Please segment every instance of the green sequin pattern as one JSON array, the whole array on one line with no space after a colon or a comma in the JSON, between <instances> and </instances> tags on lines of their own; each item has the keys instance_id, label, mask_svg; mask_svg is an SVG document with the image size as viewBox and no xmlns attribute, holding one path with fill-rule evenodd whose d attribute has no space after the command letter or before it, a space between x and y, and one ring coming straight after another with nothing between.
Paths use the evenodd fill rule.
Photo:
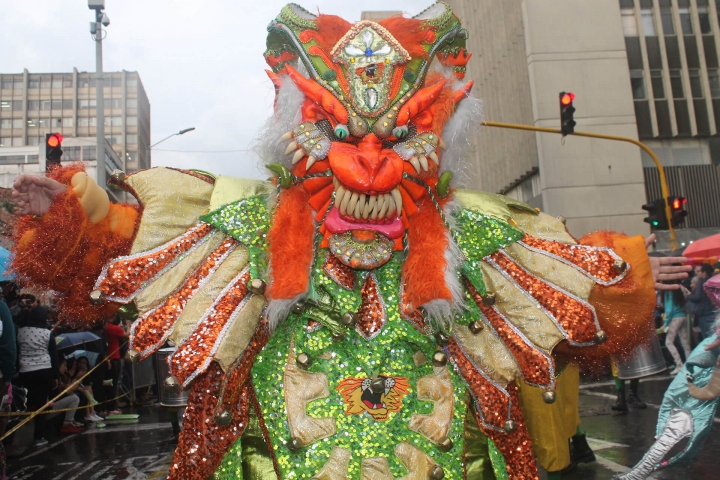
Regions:
<instances>
[{"instance_id":1,"label":"green sequin pattern","mask_svg":"<svg viewBox=\"0 0 720 480\"><path fill-rule=\"evenodd\" d=\"M465 261L463 265L463 274L469 279L480 294L485 294L485 287L482 277L480 263L483 258L521 239L524 235L523 231L494 217L484 215L478 211L469 209L461 209L454 215L458 225L458 229L454 231L455 240L465 256Z\"/></svg>"},{"instance_id":2,"label":"green sequin pattern","mask_svg":"<svg viewBox=\"0 0 720 480\"><path fill-rule=\"evenodd\" d=\"M253 376L259 401L283 478L309 479L321 470L335 447L345 448L352 453L348 478L360 478L361 459L382 456L388 459L392 475L397 478L407 474L406 469L393 453L400 441L407 441L423 451L445 469L446 479L463 479L463 424L466 413L465 385L453 370L449 369L454 387L455 405L449 436L455 446L448 452L443 452L424 437L407 429L412 413L430 414L434 403L418 400L416 392L418 378L434 373L429 362L417 366L412 356L421 351L429 360L436 348L435 341L417 330L412 324L400 317L399 309L400 276L403 254L397 251L389 263L374 271L387 315L387 321L381 332L369 342L353 330L342 340L334 340L326 328L311 332L306 329L306 319L294 314L280 325L263 351L257 356L253 369ZM314 359L308 371L325 373L328 377L330 396L308 403L307 412L311 417L331 417L335 419L338 434L308 446L299 452L292 454L285 444L289 435L284 399L283 379L291 340L295 343L296 353L305 352ZM399 412L390 413L386 421L375 421L370 415L348 415L342 397L335 389L342 380L349 378L371 378L378 375L409 378L410 389ZM338 312L356 311L361 302L360 290L368 272L360 272L356 288L350 292L337 285L321 270L326 251L320 251L311 280L315 289L321 286L332 296Z\"/></svg>"},{"instance_id":3,"label":"green sequin pattern","mask_svg":"<svg viewBox=\"0 0 720 480\"><path fill-rule=\"evenodd\" d=\"M251 274L253 278L261 277L266 270L266 242L272 214L267 208L268 197L264 195L258 195L227 204L218 209L204 215L200 219L232 237L246 246L249 250Z\"/></svg>"}]
</instances>

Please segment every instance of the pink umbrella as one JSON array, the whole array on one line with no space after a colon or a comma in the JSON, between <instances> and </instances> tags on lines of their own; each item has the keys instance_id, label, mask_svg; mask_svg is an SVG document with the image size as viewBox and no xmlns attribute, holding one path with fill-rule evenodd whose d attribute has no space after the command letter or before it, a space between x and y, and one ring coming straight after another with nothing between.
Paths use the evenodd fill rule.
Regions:
<instances>
[{"instance_id":1,"label":"pink umbrella","mask_svg":"<svg viewBox=\"0 0 720 480\"><path fill-rule=\"evenodd\" d=\"M719 274L712 277L704 283L704 288L706 293L711 300L716 306L720 307L720 274Z\"/></svg>"},{"instance_id":2,"label":"pink umbrella","mask_svg":"<svg viewBox=\"0 0 720 480\"><path fill-rule=\"evenodd\" d=\"M720 257L720 234L716 234L693 242L687 247L683 253L684 256L690 259L690 264L696 264L707 263L713 265L718 261L718 257Z\"/></svg>"}]
</instances>

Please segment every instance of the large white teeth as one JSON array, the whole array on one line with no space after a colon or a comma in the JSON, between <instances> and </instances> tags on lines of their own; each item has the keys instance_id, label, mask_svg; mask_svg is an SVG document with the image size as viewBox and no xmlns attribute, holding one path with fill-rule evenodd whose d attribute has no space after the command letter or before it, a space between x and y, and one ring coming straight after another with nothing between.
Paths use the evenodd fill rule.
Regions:
<instances>
[{"instance_id":1,"label":"large white teeth","mask_svg":"<svg viewBox=\"0 0 720 480\"><path fill-rule=\"evenodd\" d=\"M395 203L395 207L398 214L401 212L402 208L402 198L401 193L400 193L398 188L394 188L391 192L393 199Z\"/></svg>"},{"instance_id":2,"label":"large white teeth","mask_svg":"<svg viewBox=\"0 0 720 480\"><path fill-rule=\"evenodd\" d=\"M424 171L428 172L428 161L426 156L422 155L419 157L419 161Z\"/></svg>"},{"instance_id":3,"label":"large white teeth","mask_svg":"<svg viewBox=\"0 0 720 480\"><path fill-rule=\"evenodd\" d=\"M283 142L289 140L293 138L293 136L292 132L287 132L280 137L280 142Z\"/></svg>"},{"instance_id":4,"label":"large white teeth","mask_svg":"<svg viewBox=\"0 0 720 480\"><path fill-rule=\"evenodd\" d=\"M298 146L296 142L295 141L291 141L288 145L285 151L286 156L287 155L298 149Z\"/></svg>"},{"instance_id":5,"label":"large white teeth","mask_svg":"<svg viewBox=\"0 0 720 480\"><path fill-rule=\"evenodd\" d=\"M308 158L306 165L306 170L309 170L312 166L317 160L314 156L310 155Z\"/></svg>"},{"instance_id":6,"label":"large white teeth","mask_svg":"<svg viewBox=\"0 0 720 480\"><path fill-rule=\"evenodd\" d=\"M418 174L420 173L420 169L421 167L418 158L413 156L408 160L415 169Z\"/></svg>"},{"instance_id":7,"label":"large white teeth","mask_svg":"<svg viewBox=\"0 0 720 480\"><path fill-rule=\"evenodd\" d=\"M389 193L371 195L358 192L354 192L344 186L334 177L333 182L335 189L335 198L334 205L339 211L341 215L352 217L358 220L369 220L388 219L392 220L402 212L402 196L398 188L394 189Z\"/></svg>"},{"instance_id":8,"label":"large white teeth","mask_svg":"<svg viewBox=\"0 0 720 480\"><path fill-rule=\"evenodd\" d=\"M434 161L436 165L439 165L439 159L436 153L436 152L432 151L428 156L430 159Z\"/></svg>"},{"instance_id":9,"label":"large white teeth","mask_svg":"<svg viewBox=\"0 0 720 480\"><path fill-rule=\"evenodd\" d=\"M292 162L293 165L297 164L305 155L305 152L301 149L296 151L293 157Z\"/></svg>"}]
</instances>

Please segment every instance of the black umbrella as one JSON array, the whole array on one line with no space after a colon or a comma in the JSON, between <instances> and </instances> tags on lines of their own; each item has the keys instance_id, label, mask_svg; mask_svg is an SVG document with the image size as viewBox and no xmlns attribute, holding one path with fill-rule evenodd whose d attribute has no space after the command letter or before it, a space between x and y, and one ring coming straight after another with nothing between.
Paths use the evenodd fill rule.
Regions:
<instances>
[{"instance_id":1,"label":"black umbrella","mask_svg":"<svg viewBox=\"0 0 720 480\"><path fill-rule=\"evenodd\" d=\"M80 346L86 347L89 344L99 342L103 342L103 339L97 335L91 332L74 332L70 333L65 333L56 337L56 346L58 350L68 349Z\"/></svg>"}]
</instances>

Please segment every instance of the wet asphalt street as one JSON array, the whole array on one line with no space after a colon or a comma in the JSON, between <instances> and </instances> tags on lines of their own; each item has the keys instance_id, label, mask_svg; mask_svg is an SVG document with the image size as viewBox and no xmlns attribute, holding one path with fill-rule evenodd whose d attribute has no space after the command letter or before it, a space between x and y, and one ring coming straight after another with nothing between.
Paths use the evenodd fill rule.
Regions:
<instances>
[{"instance_id":1,"label":"wet asphalt street","mask_svg":"<svg viewBox=\"0 0 720 480\"><path fill-rule=\"evenodd\" d=\"M103 429L90 428L80 434L62 437L48 436L49 444L39 448L29 447L22 455L8 459L8 477L13 480L70 480L161 479L165 477L175 446L169 442L172 432L167 413L159 406L133 408L134 413L140 413L140 424L109 426ZM609 382L581 385L580 411L582 423L597 458L597 462L579 466L574 472L564 475L563 479L603 480L611 478L614 473L625 471L639 460L653 442L657 412L670 377L665 374L642 380L640 395L650 404L647 410L632 411L625 415L612 415L610 407L615 398L614 386ZM700 453L689 466L670 468L655 474L649 478L667 480L681 479L686 480L720 478L720 419L715 419L718 424L708 437Z\"/></svg>"}]
</instances>

